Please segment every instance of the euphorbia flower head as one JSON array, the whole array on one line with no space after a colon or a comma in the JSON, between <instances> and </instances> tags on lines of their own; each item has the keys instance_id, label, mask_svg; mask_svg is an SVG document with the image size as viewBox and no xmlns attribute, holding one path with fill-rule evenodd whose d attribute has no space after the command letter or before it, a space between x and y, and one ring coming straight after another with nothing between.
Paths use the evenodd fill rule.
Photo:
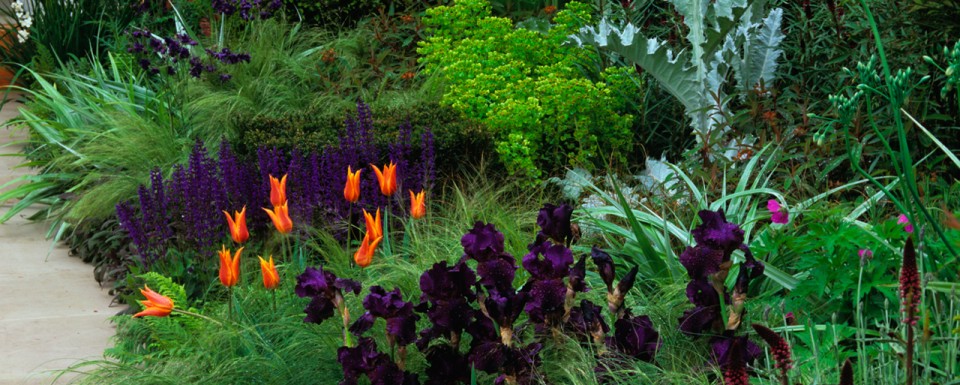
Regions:
<instances>
[{"instance_id":1,"label":"euphorbia flower head","mask_svg":"<svg viewBox=\"0 0 960 385\"><path fill-rule=\"evenodd\" d=\"M318 268L307 267L303 274L298 276L295 292L299 297L312 297L313 299L304 311L308 315L303 321L309 323L319 323L333 315L333 310L343 305L343 291L353 292L355 294L359 294L361 287L358 282L348 279L342 279L330 272L324 271L322 267Z\"/></svg>"},{"instance_id":2,"label":"euphorbia flower head","mask_svg":"<svg viewBox=\"0 0 960 385\"><path fill-rule=\"evenodd\" d=\"M787 224L789 221L789 214L785 206L781 206L778 201L774 199L770 199L767 203L767 207L771 214L771 221L776 224Z\"/></svg>"},{"instance_id":3,"label":"euphorbia flower head","mask_svg":"<svg viewBox=\"0 0 960 385\"><path fill-rule=\"evenodd\" d=\"M260 263L263 280L264 287L267 289L274 289L278 286L279 282L279 275L276 269L274 261L271 255L269 258L269 261L265 260L260 256L258 258Z\"/></svg>"},{"instance_id":4,"label":"euphorbia flower head","mask_svg":"<svg viewBox=\"0 0 960 385\"><path fill-rule=\"evenodd\" d=\"M379 237L372 239L370 233L368 233L363 239L360 246L354 255L354 260L357 265L361 267L367 267L372 262L372 258L375 253L377 247L383 238Z\"/></svg>"},{"instance_id":5,"label":"euphorbia flower head","mask_svg":"<svg viewBox=\"0 0 960 385\"><path fill-rule=\"evenodd\" d=\"M425 191L421 190L420 192L415 194L412 190L409 191L410 195L411 203L410 214L412 218L417 219L424 217L426 214L425 195Z\"/></svg>"},{"instance_id":6,"label":"euphorbia flower head","mask_svg":"<svg viewBox=\"0 0 960 385\"><path fill-rule=\"evenodd\" d=\"M239 213L235 211L233 218L227 211L223 211L227 220L230 233L232 238L236 243L241 244L245 242L249 237L249 233L247 228L245 216L246 210L246 206L245 205Z\"/></svg>"},{"instance_id":7,"label":"euphorbia flower head","mask_svg":"<svg viewBox=\"0 0 960 385\"><path fill-rule=\"evenodd\" d=\"M269 176L271 187L270 197L271 203L274 207L285 205L287 201L286 196L286 188L287 176L286 174L279 180L271 175Z\"/></svg>"},{"instance_id":8,"label":"euphorbia flower head","mask_svg":"<svg viewBox=\"0 0 960 385\"><path fill-rule=\"evenodd\" d=\"M599 274L606 285L609 293L613 293L613 283L615 279L615 266L612 259L609 254L608 254L599 248L594 246L591 251L591 256L598 269Z\"/></svg>"},{"instance_id":9,"label":"euphorbia flower head","mask_svg":"<svg viewBox=\"0 0 960 385\"><path fill-rule=\"evenodd\" d=\"M220 265L219 274L219 278L222 284L227 287L235 286L239 282L240 274L240 255L244 247L239 248L231 257L231 252L222 245L222 249L219 253Z\"/></svg>"},{"instance_id":10,"label":"euphorbia flower head","mask_svg":"<svg viewBox=\"0 0 960 385\"><path fill-rule=\"evenodd\" d=\"M653 361L657 351L661 345L661 340L658 332L653 327L653 325L648 316L632 316L628 313L622 318L616 321L614 325L615 330L613 338L609 339L608 343L621 352L632 357L649 362Z\"/></svg>"},{"instance_id":11,"label":"euphorbia flower head","mask_svg":"<svg viewBox=\"0 0 960 385\"><path fill-rule=\"evenodd\" d=\"M904 231L909 234L914 232L914 228L905 214L900 214L897 223L901 225L904 225Z\"/></svg>"},{"instance_id":12,"label":"euphorbia flower head","mask_svg":"<svg viewBox=\"0 0 960 385\"><path fill-rule=\"evenodd\" d=\"M738 249L743 244L744 238L744 231L736 224L727 222L724 214L722 210L716 211L702 210L698 213L703 223L691 231L698 245L706 246L716 250L720 250L724 252L724 256L723 261L727 261L734 250Z\"/></svg>"},{"instance_id":13,"label":"euphorbia flower head","mask_svg":"<svg viewBox=\"0 0 960 385\"><path fill-rule=\"evenodd\" d=\"M133 317L153 316L158 317L164 317L169 315L175 306L173 300L154 291L145 285L141 292L147 299L140 302L144 308L143 311L136 313Z\"/></svg>"},{"instance_id":14,"label":"euphorbia flower head","mask_svg":"<svg viewBox=\"0 0 960 385\"><path fill-rule=\"evenodd\" d=\"M293 225L292 220L289 215L288 205L285 201L282 205L276 206L271 210L264 208L263 209L271 219L277 231L282 234L286 234L292 231Z\"/></svg>"},{"instance_id":15,"label":"euphorbia flower head","mask_svg":"<svg viewBox=\"0 0 960 385\"><path fill-rule=\"evenodd\" d=\"M344 189L344 198L349 202L353 203L357 202L360 196L360 173L363 169L359 169L353 173L351 168L348 164L347 176L347 180Z\"/></svg>"},{"instance_id":16,"label":"euphorbia flower head","mask_svg":"<svg viewBox=\"0 0 960 385\"><path fill-rule=\"evenodd\" d=\"M545 203L538 214L537 223L541 228L540 232L544 237L552 240L560 244L565 244L572 239L573 233L571 226L571 215L573 211L572 207L566 204L558 206L549 203Z\"/></svg>"},{"instance_id":17,"label":"euphorbia flower head","mask_svg":"<svg viewBox=\"0 0 960 385\"><path fill-rule=\"evenodd\" d=\"M921 286L920 277L916 260L916 254L912 239L912 237L908 237L904 249L901 270L899 289L900 298L902 302L904 318L904 322L911 325L916 325L917 320L918 306L921 294Z\"/></svg>"},{"instance_id":18,"label":"euphorbia flower head","mask_svg":"<svg viewBox=\"0 0 960 385\"><path fill-rule=\"evenodd\" d=\"M383 170L372 164L370 165L373 169L378 180L382 194L386 196L391 196L397 191L397 185L396 164L392 161L388 164L383 166Z\"/></svg>"},{"instance_id":19,"label":"euphorbia flower head","mask_svg":"<svg viewBox=\"0 0 960 385\"><path fill-rule=\"evenodd\" d=\"M381 214L379 207L376 212L375 216L371 215L364 208L363 213L365 221L366 231L365 237L369 237L371 240L383 237L383 228Z\"/></svg>"}]
</instances>

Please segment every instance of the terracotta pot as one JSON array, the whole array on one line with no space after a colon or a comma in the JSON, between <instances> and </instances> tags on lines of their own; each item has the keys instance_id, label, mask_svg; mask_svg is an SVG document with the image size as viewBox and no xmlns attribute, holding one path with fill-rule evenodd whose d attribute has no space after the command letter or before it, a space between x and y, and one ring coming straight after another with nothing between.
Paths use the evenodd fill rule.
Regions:
<instances>
[{"instance_id":1,"label":"terracotta pot","mask_svg":"<svg viewBox=\"0 0 960 385\"><path fill-rule=\"evenodd\" d=\"M5 51L14 44L16 43L14 33L4 33L4 31L13 31L14 26L8 24L0 25L0 49ZM0 65L0 88L5 88L8 86L13 84L13 79L15 72L3 65Z\"/></svg>"}]
</instances>

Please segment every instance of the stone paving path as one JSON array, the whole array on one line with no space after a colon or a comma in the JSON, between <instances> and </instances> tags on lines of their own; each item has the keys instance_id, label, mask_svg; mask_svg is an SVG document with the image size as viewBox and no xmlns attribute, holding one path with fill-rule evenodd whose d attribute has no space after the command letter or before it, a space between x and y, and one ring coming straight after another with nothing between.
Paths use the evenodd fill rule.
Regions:
<instances>
[{"instance_id":1,"label":"stone paving path","mask_svg":"<svg viewBox=\"0 0 960 385\"><path fill-rule=\"evenodd\" d=\"M67 368L80 360L99 359L116 330L107 318L119 311L119 307L109 307L112 299L107 288L100 288L93 276L93 267L74 257L70 257L65 246L44 238L49 225L45 223L34 223L25 219L31 212L19 215L0 226L0 342L0 385L27 384L65 384L76 375L66 375L55 381L58 370ZM11 156L0 156L0 185L32 170L14 168L23 158ZM25 137L25 132L0 129L0 145L15 142ZM0 122L4 122L16 115L18 103L8 103L0 112ZM13 145L0 148L0 155L19 153L20 146ZM5 213L10 206L9 202L0 207L0 213Z\"/></svg>"}]
</instances>

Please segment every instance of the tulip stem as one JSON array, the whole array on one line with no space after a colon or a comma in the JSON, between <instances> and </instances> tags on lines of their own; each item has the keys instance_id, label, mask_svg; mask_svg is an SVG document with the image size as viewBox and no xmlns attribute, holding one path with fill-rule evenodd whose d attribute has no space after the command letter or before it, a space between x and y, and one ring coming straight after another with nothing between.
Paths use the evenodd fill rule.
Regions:
<instances>
[{"instance_id":1,"label":"tulip stem","mask_svg":"<svg viewBox=\"0 0 960 385\"><path fill-rule=\"evenodd\" d=\"M351 266L356 266L355 260L354 262L352 258L349 258L350 254L351 244L351 237L354 226L353 219L353 204L348 202L349 207L348 214L346 221L346 236L345 253L348 257L349 262Z\"/></svg>"},{"instance_id":2,"label":"tulip stem","mask_svg":"<svg viewBox=\"0 0 960 385\"><path fill-rule=\"evenodd\" d=\"M219 326L223 326L223 323L207 316L192 312L176 308L173 308L172 312L200 318L218 325Z\"/></svg>"},{"instance_id":3,"label":"tulip stem","mask_svg":"<svg viewBox=\"0 0 960 385\"><path fill-rule=\"evenodd\" d=\"M228 286L228 317L232 322L233 320L233 289L231 285L229 288Z\"/></svg>"},{"instance_id":4,"label":"tulip stem","mask_svg":"<svg viewBox=\"0 0 960 385\"><path fill-rule=\"evenodd\" d=\"M389 198L388 200L387 207L384 211L383 220L383 237L382 242L384 246L384 255L392 255L390 237L389 227L390 221L390 208L391 206Z\"/></svg>"},{"instance_id":5,"label":"tulip stem","mask_svg":"<svg viewBox=\"0 0 960 385\"><path fill-rule=\"evenodd\" d=\"M276 314L277 310L277 306L276 289L272 289L274 290L271 290L272 294L272 309L274 314Z\"/></svg>"}]
</instances>

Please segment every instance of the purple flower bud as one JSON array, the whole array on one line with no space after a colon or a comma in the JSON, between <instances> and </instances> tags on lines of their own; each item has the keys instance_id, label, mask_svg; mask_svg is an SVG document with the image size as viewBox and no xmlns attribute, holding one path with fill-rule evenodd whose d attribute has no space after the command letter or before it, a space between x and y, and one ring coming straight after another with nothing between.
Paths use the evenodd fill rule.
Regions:
<instances>
[{"instance_id":1,"label":"purple flower bud","mask_svg":"<svg viewBox=\"0 0 960 385\"><path fill-rule=\"evenodd\" d=\"M615 266L612 259L609 254L594 246L591 251L592 258L598 269L599 274L603 280L607 287L608 292L613 292L613 283L615 279Z\"/></svg>"},{"instance_id":2,"label":"purple flower bud","mask_svg":"<svg viewBox=\"0 0 960 385\"><path fill-rule=\"evenodd\" d=\"M585 270L586 256L584 255L574 266L570 271L568 284L571 290L575 292L584 292L588 291L585 282L586 271Z\"/></svg>"}]
</instances>

